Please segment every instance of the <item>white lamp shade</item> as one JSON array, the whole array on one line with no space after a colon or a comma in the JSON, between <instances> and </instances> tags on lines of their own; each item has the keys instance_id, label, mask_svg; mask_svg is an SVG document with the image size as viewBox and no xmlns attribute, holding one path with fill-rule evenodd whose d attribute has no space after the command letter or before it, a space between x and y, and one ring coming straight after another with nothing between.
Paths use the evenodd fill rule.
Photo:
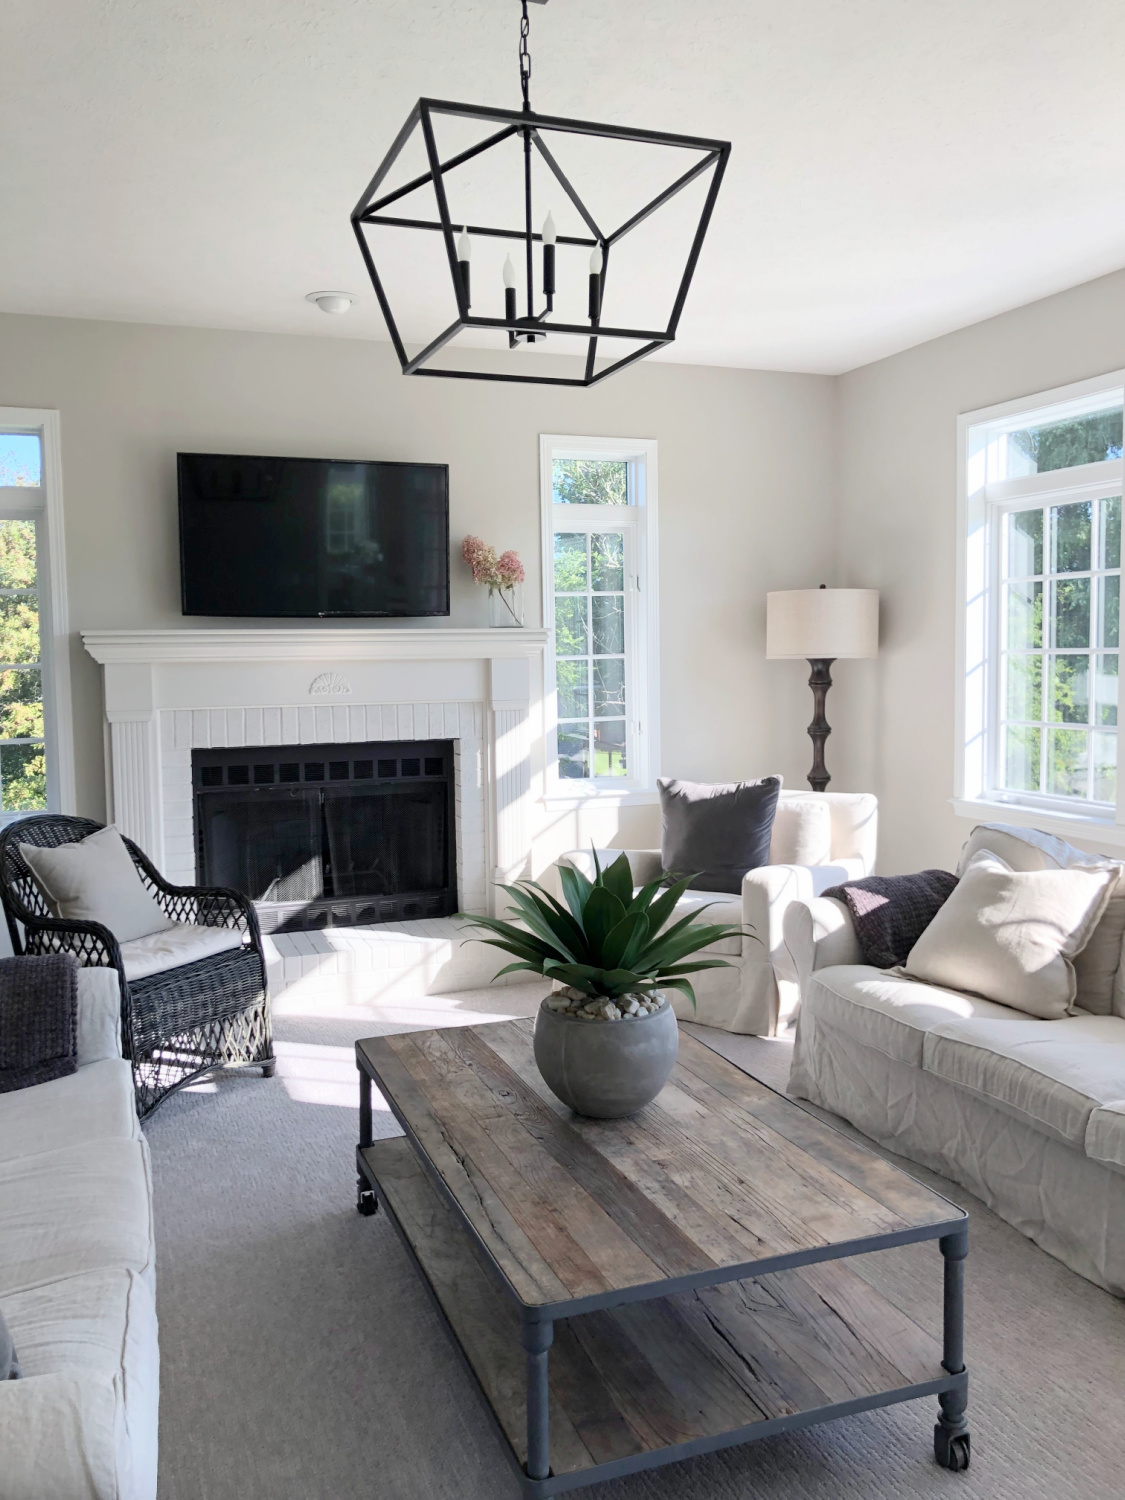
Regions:
<instances>
[{"instance_id":1,"label":"white lamp shade","mask_svg":"<svg viewBox=\"0 0 1125 1500\"><path fill-rule=\"evenodd\" d=\"M767 629L766 654L768 658L859 658L876 656L878 647L878 591L863 589L824 589L775 591L767 594Z\"/></svg>"}]
</instances>

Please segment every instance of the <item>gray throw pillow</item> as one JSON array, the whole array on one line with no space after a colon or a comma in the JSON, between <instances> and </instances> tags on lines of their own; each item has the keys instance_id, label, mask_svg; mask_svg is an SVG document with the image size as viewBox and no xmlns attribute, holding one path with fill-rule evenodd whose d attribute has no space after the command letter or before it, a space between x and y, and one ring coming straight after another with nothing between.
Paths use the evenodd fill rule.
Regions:
<instances>
[{"instance_id":1,"label":"gray throw pillow","mask_svg":"<svg viewBox=\"0 0 1125 1500\"><path fill-rule=\"evenodd\" d=\"M740 893L745 872L769 863L771 833L783 777L775 775L756 780L727 784L704 784L672 779L657 780L662 812L662 868L667 874L694 875L693 889Z\"/></svg>"},{"instance_id":2,"label":"gray throw pillow","mask_svg":"<svg viewBox=\"0 0 1125 1500\"><path fill-rule=\"evenodd\" d=\"M1 1312L0 1313L0 1381L21 1378L21 1372L11 1336Z\"/></svg>"}]
</instances>

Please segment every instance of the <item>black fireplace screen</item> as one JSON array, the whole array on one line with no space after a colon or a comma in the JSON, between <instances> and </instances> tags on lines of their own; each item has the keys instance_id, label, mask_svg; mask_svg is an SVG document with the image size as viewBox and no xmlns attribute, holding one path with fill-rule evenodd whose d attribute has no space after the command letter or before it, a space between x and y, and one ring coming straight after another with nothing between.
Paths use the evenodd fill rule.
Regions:
<instances>
[{"instance_id":1,"label":"black fireplace screen","mask_svg":"<svg viewBox=\"0 0 1125 1500\"><path fill-rule=\"evenodd\" d=\"M192 751L198 872L203 884L235 887L256 901L265 931L361 924L451 914L457 907L455 864L453 745L451 741L405 742L200 750Z\"/></svg>"}]
</instances>

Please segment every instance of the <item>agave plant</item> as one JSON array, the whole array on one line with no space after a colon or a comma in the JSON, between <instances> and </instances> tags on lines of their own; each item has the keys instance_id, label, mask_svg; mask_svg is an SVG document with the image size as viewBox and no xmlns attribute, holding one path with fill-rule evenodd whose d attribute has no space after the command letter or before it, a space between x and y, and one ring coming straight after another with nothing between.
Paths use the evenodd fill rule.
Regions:
<instances>
[{"instance_id":1,"label":"agave plant","mask_svg":"<svg viewBox=\"0 0 1125 1500\"><path fill-rule=\"evenodd\" d=\"M566 906L535 881L528 880L501 886L514 904L507 910L516 921L481 916L469 917L470 924L492 935L477 939L513 955L517 961L500 970L495 977L521 970L542 975L591 997L615 1000L624 994L649 994L658 989L677 988L695 1005L695 995L687 976L706 969L733 966L721 958L684 959L715 943L744 931L737 925L699 922L700 909L666 927L693 876L655 879L635 893L629 859L623 854L603 870L594 850L595 879L593 883L572 866L558 866Z\"/></svg>"}]
</instances>

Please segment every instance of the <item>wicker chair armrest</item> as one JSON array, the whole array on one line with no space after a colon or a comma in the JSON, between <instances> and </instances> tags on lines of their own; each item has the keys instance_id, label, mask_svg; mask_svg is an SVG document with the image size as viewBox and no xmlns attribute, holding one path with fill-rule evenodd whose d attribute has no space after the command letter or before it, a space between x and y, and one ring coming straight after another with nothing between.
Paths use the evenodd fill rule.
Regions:
<instances>
[{"instance_id":1,"label":"wicker chair armrest","mask_svg":"<svg viewBox=\"0 0 1125 1500\"><path fill-rule=\"evenodd\" d=\"M110 929L99 923L78 920L70 921L53 918L40 918L29 914L20 918L24 928L24 953L37 955L69 951L80 958L84 967L113 967L123 976L123 962L118 941Z\"/></svg>"},{"instance_id":2,"label":"wicker chair armrest","mask_svg":"<svg viewBox=\"0 0 1125 1500\"><path fill-rule=\"evenodd\" d=\"M256 912L251 901L241 893L229 888L173 885L162 876L144 852L130 840L125 841L162 909L174 921L235 929L248 933L256 945L260 946L260 931Z\"/></svg>"},{"instance_id":3,"label":"wicker chair armrest","mask_svg":"<svg viewBox=\"0 0 1125 1500\"><path fill-rule=\"evenodd\" d=\"M176 921L233 929L247 933L256 945L260 945L260 932L257 914L252 902L243 894L233 889L216 887L172 886L162 881L155 895L165 912Z\"/></svg>"}]
</instances>

